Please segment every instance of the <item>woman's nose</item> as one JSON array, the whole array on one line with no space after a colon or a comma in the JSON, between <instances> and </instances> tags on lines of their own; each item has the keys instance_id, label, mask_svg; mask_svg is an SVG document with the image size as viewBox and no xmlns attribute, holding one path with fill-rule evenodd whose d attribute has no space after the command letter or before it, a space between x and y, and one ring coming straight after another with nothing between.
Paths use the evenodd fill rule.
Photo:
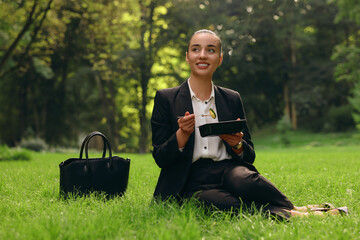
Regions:
<instances>
[{"instance_id":1,"label":"woman's nose","mask_svg":"<svg viewBox=\"0 0 360 240\"><path fill-rule=\"evenodd\" d=\"M200 58L206 58L207 57L206 52L206 50L204 49L200 51Z\"/></svg>"}]
</instances>

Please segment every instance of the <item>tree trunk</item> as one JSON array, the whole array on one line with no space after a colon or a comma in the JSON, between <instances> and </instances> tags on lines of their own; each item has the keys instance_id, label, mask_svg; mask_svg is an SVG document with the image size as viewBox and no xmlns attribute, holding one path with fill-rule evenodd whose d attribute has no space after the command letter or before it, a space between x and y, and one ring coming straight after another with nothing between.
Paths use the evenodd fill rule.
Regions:
<instances>
[{"instance_id":1,"label":"tree trunk","mask_svg":"<svg viewBox=\"0 0 360 240\"><path fill-rule=\"evenodd\" d=\"M103 109L104 115L106 118L107 124L106 122L108 139L110 141L110 145L113 146L114 151L118 147L119 143L119 137L117 124L116 119L116 109L114 83L110 80L104 81L107 83L103 84L104 80L103 81L99 75L95 76L99 91L99 93ZM110 97L107 96L107 93L109 93Z\"/></svg>"},{"instance_id":2,"label":"tree trunk","mask_svg":"<svg viewBox=\"0 0 360 240\"><path fill-rule=\"evenodd\" d=\"M297 128L297 119L296 104L293 102L292 101L291 108L291 112L292 116L291 119L292 125L292 127L295 131Z\"/></svg>"},{"instance_id":3,"label":"tree trunk","mask_svg":"<svg viewBox=\"0 0 360 240\"><path fill-rule=\"evenodd\" d=\"M291 54L292 73L291 76L292 76L292 80L291 78L292 83L296 83L297 79L296 64L297 64L296 53L296 48L294 40L293 42L292 40L290 44ZM295 104L295 103L292 99L291 108L291 119L293 131L297 129L297 114Z\"/></svg>"},{"instance_id":4,"label":"tree trunk","mask_svg":"<svg viewBox=\"0 0 360 240\"><path fill-rule=\"evenodd\" d=\"M20 131L19 129L20 134L21 139L22 138L25 131L26 131L28 121L28 107L29 103L28 102L28 98L29 84L28 77L22 77L24 78L19 78L21 86L20 91L20 102L21 108L20 112L19 125Z\"/></svg>"},{"instance_id":5,"label":"tree trunk","mask_svg":"<svg viewBox=\"0 0 360 240\"><path fill-rule=\"evenodd\" d=\"M148 127L149 123L146 114L146 107L148 102L147 95L148 85L151 75L151 69L154 61L153 56L152 29L153 31L153 18L155 6L155 2L151 0L150 6L145 6L143 2L139 1L142 11L142 16L141 18L144 24L141 28L141 36L140 40L141 52L144 57L141 59L140 68L141 72L140 76L141 96L142 96L139 116L140 126L139 153L144 153L148 152L148 135L149 129ZM145 35L148 30L149 36L146 44L148 47L145 46ZM149 13L147 12L149 9Z\"/></svg>"},{"instance_id":6,"label":"tree trunk","mask_svg":"<svg viewBox=\"0 0 360 240\"><path fill-rule=\"evenodd\" d=\"M290 103L288 89L288 85L289 84L285 83L283 90L285 106L284 111L285 116L287 116L289 120L290 118L291 120L291 117L290 112L291 114Z\"/></svg>"},{"instance_id":7,"label":"tree trunk","mask_svg":"<svg viewBox=\"0 0 360 240\"><path fill-rule=\"evenodd\" d=\"M297 59L296 58L296 49L294 37L292 32L290 32L289 31L287 40L285 41L285 45L287 50L284 56L286 62L290 62L291 69L287 72L286 73L286 84L285 82L283 89L284 93L284 100L285 104L284 111L285 116L291 121L292 127L295 131L297 128L297 118L296 105L291 96L292 96L293 92L291 88L291 86L295 84L297 79L296 66ZM289 89L290 86L290 91Z\"/></svg>"},{"instance_id":8,"label":"tree trunk","mask_svg":"<svg viewBox=\"0 0 360 240\"><path fill-rule=\"evenodd\" d=\"M141 133L139 141L139 152L142 153L146 153L148 150L148 126L147 128L148 123L146 115L147 95L147 85L149 81L149 73L142 73L141 82L142 97L141 101L140 114L139 118L140 122L140 131Z\"/></svg>"},{"instance_id":9,"label":"tree trunk","mask_svg":"<svg viewBox=\"0 0 360 240\"><path fill-rule=\"evenodd\" d=\"M109 138L109 142L110 140L112 146L114 146L114 150L117 149L118 145L119 145L119 141L118 124L116 120L116 115L117 111L116 110L117 108L115 100L116 99L115 92L114 84L113 80L107 80L107 88L111 98L107 98L108 106L108 118L110 127Z\"/></svg>"}]
</instances>

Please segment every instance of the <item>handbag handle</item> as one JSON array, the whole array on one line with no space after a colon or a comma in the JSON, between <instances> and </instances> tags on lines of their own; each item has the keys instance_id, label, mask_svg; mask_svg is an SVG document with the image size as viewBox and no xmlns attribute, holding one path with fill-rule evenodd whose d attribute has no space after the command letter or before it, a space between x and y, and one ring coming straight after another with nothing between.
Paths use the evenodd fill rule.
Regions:
<instances>
[{"instance_id":1,"label":"handbag handle","mask_svg":"<svg viewBox=\"0 0 360 240\"><path fill-rule=\"evenodd\" d=\"M108 167L111 168L112 166L112 154L110 145L105 135L100 132L96 131L95 131L91 133L83 140L83 142L81 148L80 155L80 159L82 159L82 155L84 148L85 150L86 160L86 164L84 167L85 172L89 172L91 170L90 167L88 153L88 145L92 137L97 136L101 136L103 140L104 146L103 153L103 157L101 158L105 158L106 153L106 149L108 146L109 150L109 160Z\"/></svg>"},{"instance_id":2,"label":"handbag handle","mask_svg":"<svg viewBox=\"0 0 360 240\"><path fill-rule=\"evenodd\" d=\"M91 170L90 167L88 153L88 145L90 141L91 138L98 135L102 137L104 144L104 152L105 154L105 150L107 146L109 150L109 160L108 167L111 168L112 166L112 153L110 145L108 140L105 135L100 132L93 132L89 137L85 144L86 163L87 170ZM103 158L105 157L104 155Z\"/></svg>"},{"instance_id":3,"label":"handbag handle","mask_svg":"<svg viewBox=\"0 0 360 240\"><path fill-rule=\"evenodd\" d=\"M93 133L92 131L89 135L88 134L85 138L82 143L80 153L79 159L82 159L82 156L84 148L87 142L89 142L91 138L97 135L104 135L101 132L95 131ZM106 152L106 146L104 145L103 153L102 157L105 158Z\"/></svg>"}]
</instances>

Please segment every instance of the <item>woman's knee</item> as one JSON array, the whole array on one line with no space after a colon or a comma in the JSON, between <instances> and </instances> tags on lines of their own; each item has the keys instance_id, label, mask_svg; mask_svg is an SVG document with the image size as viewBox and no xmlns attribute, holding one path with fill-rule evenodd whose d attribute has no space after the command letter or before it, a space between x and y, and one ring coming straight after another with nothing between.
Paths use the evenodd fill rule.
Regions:
<instances>
[{"instance_id":1,"label":"woman's knee","mask_svg":"<svg viewBox=\"0 0 360 240\"><path fill-rule=\"evenodd\" d=\"M229 191L234 193L237 195L241 195L245 194L250 190L253 188L253 184L257 184L256 183L260 176L261 175L257 172L249 170L247 167L241 166L237 166L232 169L224 175L224 185Z\"/></svg>"},{"instance_id":2,"label":"woman's knee","mask_svg":"<svg viewBox=\"0 0 360 240\"><path fill-rule=\"evenodd\" d=\"M240 208L242 204L241 200L237 197L234 196L230 193L224 190L220 189L210 189L212 190L207 190L199 191L199 192L195 194L195 199L196 198L203 203L204 203L206 207L213 206L220 210L225 210L238 209Z\"/></svg>"}]
</instances>

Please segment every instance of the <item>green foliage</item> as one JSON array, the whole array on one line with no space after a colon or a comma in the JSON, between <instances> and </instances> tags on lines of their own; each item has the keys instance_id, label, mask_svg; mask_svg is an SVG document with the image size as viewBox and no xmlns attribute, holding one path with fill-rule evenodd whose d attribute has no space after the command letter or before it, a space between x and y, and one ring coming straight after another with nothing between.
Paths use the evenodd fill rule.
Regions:
<instances>
[{"instance_id":1,"label":"green foliage","mask_svg":"<svg viewBox=\"0 0 360 240\"><path fill-rule=\"evenodd\" d=\"M289 99L296 107L299 126L304 126L309 118L319 116L328 110L329 102L335 102L342 105L342 95L347 93L348 89L344 88L341 93L334 87L334 92L328 92L334 85L332 73L331 53L335 45L344 37L332 30L338 27L333 23L337 5L327 4L326 0L320 1L261 1L237 1L221 8L225 14L231 13L231 17L225 18L221 24L215 25L223 40L224 45L225 59L221 67L216 74L218 83L239 91L243 97L245 108L248 114L249 123L256 127L260 127L271 122L276 122L284 113L284 85L289 87ZM328 40L333 38L334 42Z\"/></svg>"},{"instance_id":2,"label":"green foliage","mask_svg":"<svg viewBox=\"0 0 360 240\"><path fill-rule=\"evenodd\" d=\"M322 118L324 123L323 125L323 129L322 130L326 132L341 132L351 130L355 129L354 128L354 118L353 120L352 115L353 107L350 105L342 105L344 106L333 107L332 106L326 116Z\"/></svg>"},{"instance_id":3,"label":"green foliage","mask_svg":"<svg viewBox=\"0 0 360 240\"><path fill-rule=\"evenodd\" d=\"M42 61L39 58L35 57L34 56L33 61L34 67L36 72L40 74L40 75L46 79L52 79L54 76L54 74L51 68L48 66Z\"/></svg>"},{"instance_id":4,"label":"green foliage","mask_svg":"<svg viewBox=\"0 0 360 240\"><path fill-rule=\"evenodd\" d=\"M40 151L44 151L48 149L48 147L46 143L43 139L36 137L32 137L28 138L25 138L20 141L19 146L19 147L31 150L38 152Z\"/></svg>"},{"instance_id":5,"label":"green foliage","mask_svg":"<svg viewBox=\"0 0 360 240\"><path fill-rule=\"evenodd\" d=\"M348 105L347 97L352 95L352 89L359 76L359 38L358 3L352 0L330 1L325 0L293 1L278 0L270 1L247 0L243 1L225 1L221 0L207 1L195 0L190 3L182 0L108 1L75 0L69 1L30 0L26 1L1 1L0 28L0 137L4 143L13 146L23 137L26 129L31 128L50 145L76 146L78 137L94 130L99 130L108 136L115 150L137 152L151 147L150 119L155 91L162 88L173 87L186 80L189 75L189 69L185 61L187 42L193 32L201 28L208 28L218 32L222 39L225 58L222 65L215 74L214 83L237 90L241 93L249 122L253 130L269 123L276 123L284 113L284 85L289 86L289 98L296 108L299 127L322 130L325 116L334 114L332 108ZM338 82L334 79L347 81Z\"/></svg>"},{"instance_id":6,"label":"green foliage","mask_svg":"<svg viewBox=\"0 0 360 240\"><path fill-rule=\"evenodd\" d=\"M341 21L345 19L349 19L359 24L360 24L360 6L357 0L330 0L331 2L335 2L338 4L339 8L339 12L337 15L336 19L337 21Z\"/></svg>"},{"instance_id":7,"label":"green foliage","mask_svg":"<svg viewBox=\"0 0 360 240\"><path fill-rule=\"evenodd\" d=\"M281 142L286 146L288 146L290 144L290 140L288 136L290 131L292 130L292 126L290 118L286 115L284 115L277 123L276 128L279 134L280 134Z\"/></svg>"},{"instance_id":8,"label":"green foliage","mask_svg":"<svg viewBox=\"0 0 360 240\"><path fill-rule=\"evenodd\" d=\"M268 126L264 129L258 131L253 134L253 140L255 144L255 148L259 150L270 149L279 149L290 150L290 148L304 148L309 149L315 147L332 147L345 146L354 146L355 149L360 142L360 135L352 132L344 132L340 133L328 132L322 132L314 133L307 131L302 130L294 131L290 131L287 136L290 142L290 144L287 148L283 148L283 144L281 134L274 133L273 131L269 132L269 130L274 129Z\"/></svg>"},{"instance_id":9,"label":"green foliage","mask_svg":"<svg viewBox=\"0 0 360 240\"><path fill-rule=\"evenodd\" d=\"M335 70L335 77L337 81L344 81L353 87L351 91L351 96L348 97L348 99L353 108L353 112L352 115L358 129L360 129L360 108L359 110L360 96L359 92L360 90L360 70L359 66L360 58L360 42L359 38L360 26L360 15L359 13L360 5L358 2L351 0L338 0L337 3L339 7L339 11L336 18L336 22L349 22L352 24L347 28L351 31L347 34L343 43L336 46L332 57L337 63Z\"/></svg>"},{"instance_id":10,"label":"green foliage","mask_svg":"<svg viewBox=\"0 0 360 240\"><path fill-rule=\"evenodd\" d=\"M360 129L360 82L359 82L357 83L356 83L354 88L353 91L353 96L351 97L349 97L349 101L353 107L354 110L352 114L353 118L356 123L356 126L359 131Z\"/></svg>"},{"instance_id":11,"label":"green foliage","mask_svg":"<svg viewBox=\"0 0 360 240\"><path fill-rule=\"evenodd\" d=\"M4 161L21 160L31 160L32 158L30 152L25 150L15 149L10 149L5 145L0 145L0 161Z\"/></svg>"},{"instance_id":12,"label":"green foliage","mask_svg":"<svg viewBox=\"0 0 360 240\"><path fill-rule=\"evenodd\" d=\"M277 129L279 133L285 133L291 130L292 128L291 122L289 117L286 115L284 115L278 122L276 126Z\"/></svg>"},{"instance_id":13,"label":"green foliage","mask_svg":"<svg viewBox=\"0 0 360 240\"><path fill-rule=\"evenodd\" d=\"M350 44L352 45L340 45L336 46L334 53L332 57L334 60L338 62L338 63L335 69L335 76L337 81L339 81L358 82L360 78L360 71L359 67L360 57L360 47L358 47L354 44Z\"/></svg>"}]
</instances>

